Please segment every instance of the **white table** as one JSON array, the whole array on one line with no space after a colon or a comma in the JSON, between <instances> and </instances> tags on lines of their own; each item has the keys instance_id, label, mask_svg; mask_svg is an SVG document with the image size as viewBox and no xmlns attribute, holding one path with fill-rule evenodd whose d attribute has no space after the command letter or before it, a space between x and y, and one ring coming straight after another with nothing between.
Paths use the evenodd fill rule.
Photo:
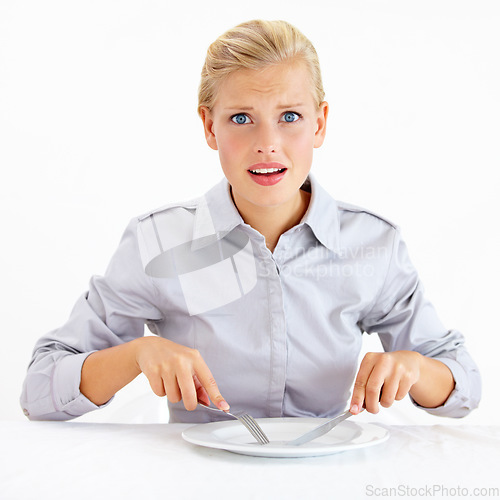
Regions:
<instances>
[{"instance_id":1,"label":"white table","mask_svg":"<svg viewBox=\"0 0 500 500\"><path fill-rule=\"evenodd\" d=\"M32 499L132 499L136 500L224 498L229 499L326 499L347 498L351 500L388 497L425 498L465 498L466 488L470 499L476 493L491 498L500 497L500 426L387 426L392 436L384 444L323 457L290 459L248 457L220 450L199 447L183 441L181 433L189 424L100 424L76 422L5 422L0 422L0 500Z\"/></svg>"}]
</instances>

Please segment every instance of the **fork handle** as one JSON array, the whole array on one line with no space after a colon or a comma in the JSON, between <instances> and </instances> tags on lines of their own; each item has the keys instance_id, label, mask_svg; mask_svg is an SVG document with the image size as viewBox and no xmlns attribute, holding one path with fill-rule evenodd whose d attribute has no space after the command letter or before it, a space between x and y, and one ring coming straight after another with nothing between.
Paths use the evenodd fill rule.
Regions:
<instances>
[{"instance_id":1,"label":"fork handle","mask_svg":"<svg viewBox=\"0 0 500 500\"><path fill-rule=\"evenodd\" d=\"M223 413L237 419L237 417L231 413L227 411L222 410L218 408L209 406L199 401L198 402L197 401L199 407L200 406L204 408L209 410Z\"/></svg>"}]
</instances>

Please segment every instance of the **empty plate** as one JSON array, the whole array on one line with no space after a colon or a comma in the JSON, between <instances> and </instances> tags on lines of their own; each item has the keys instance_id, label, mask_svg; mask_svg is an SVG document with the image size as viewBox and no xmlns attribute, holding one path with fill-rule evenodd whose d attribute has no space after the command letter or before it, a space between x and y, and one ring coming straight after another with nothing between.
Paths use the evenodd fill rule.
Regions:
<instances>
[{"instance_id":1,"label":"empty plate","mask_svg":"<svg viewBox=\"0 0 500 500\"><path fill-rule=\"evenodd\" d=\"M239 421L224 421L195 425L183 431L182 436L186 441L201 446L221 449L240 454L264 457L302 457L326 455L370 446L382 443L389 437L389 433L386 429L374 424L360 423L345 421L339 424L328 433L315 440L300 446L286 446L287 442L300 436L329 419L325 418L258 418L257 421L269 438L271 442L265 445L258 444L245 427Z\"/></svg>"}]
</instances>

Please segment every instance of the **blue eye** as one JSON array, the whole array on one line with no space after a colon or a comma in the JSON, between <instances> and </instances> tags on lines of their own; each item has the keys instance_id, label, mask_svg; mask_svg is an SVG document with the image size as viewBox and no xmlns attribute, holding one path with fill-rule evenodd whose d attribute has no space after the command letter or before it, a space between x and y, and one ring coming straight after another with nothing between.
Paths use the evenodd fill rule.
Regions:
<instances>
[{"instance_id":1,"label":"blue eye","mask_svg":"<svg viewBox=\"0 0 500 500\"><path fill-rule=\"evenodd\" d=\"M242 113L232 116L231 119L232 121L237 124L242 124L249 123L250 121L247 115Z\"/></svg>"},{"instance_id":2,"label":"blue eye","mask_svg":"<svg viewBox=\"0 0 500 500\"><path fill-rule=\"evenodd\" d=\"M300 117L300 115L298 113L294 112L286 112L282 117L282 121L284 121L288 123L291 123L297 121Z\"/></svg>"}]
</instances>

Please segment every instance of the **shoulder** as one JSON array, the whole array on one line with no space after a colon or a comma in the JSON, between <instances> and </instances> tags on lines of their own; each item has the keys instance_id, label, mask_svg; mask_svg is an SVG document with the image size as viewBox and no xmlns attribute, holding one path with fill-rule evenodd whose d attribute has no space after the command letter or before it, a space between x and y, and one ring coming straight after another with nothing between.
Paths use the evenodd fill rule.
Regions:
<instances>
[{"instance_id":1,"label":"shoulder","mask_svg":"<svg viewBox=\"0 0 500 500\"><path fill-rule=\"evenodd\" d=\"M149 260L151 256L169 249L186 243L193 240L195 232L197 214L201 205L203 204L203 197L198 197L187 201L170 203L146 212L134 218L132 223L136 234L139 240L139 246L144 259Z\"/></svg>"},{"instance_id":2,"label":"shoulder","mask_svg":"<svg viewBox=\"0 0 500 500\"><path fill-rule=\"evenodd\" d=\"M130 228L131 232L135 236L143 265L146 271L156 257L174 248L189 244L193 239L197 209L201 203L199 199L194 199L183 202L173 202L140 214L132 219Z\"/></svg>"},{"instance_id":3,"label":"shoulder","mask_svg":"<svg viewBox=\"0 0 500 500\"><path fill-rule=\"evenodd\" d=\"M400 227L390 220L374 212L363 207L343 202L337 202L339 223L340 244L342 248L356 248L361 247L372 250L375 249L378 255L389 256L396 243L400 238Z\"/></svg>"},{"instance_id":4,"label":"shoulder","mask_svg":"<svg viewBox=\"0 0 500 500\"><path fill-rule=\"evenodd\" d=\"M382 216L379 214L363 207L337 200L336 202L341 223L343 219L346 220L354 219L360 222L364 222L367 224L373 224L385 226L388 229L399 230L399 226L387 218Z\"/></svg>"},{"instance_id":5,"label":"shoulder","mask_svg":"<svg viewBox=\"0 0 500 500\"><path fill-rule=\"evenodd\" d=\"M178 202L174 202L166 204L138 215L135 219L140 223L148 219L157 215L160 216L164 214L175 212L191 212L196 210L199 206L203 199L203 197L198 197L190 200Z\"/></svg>"}]
</instances>

